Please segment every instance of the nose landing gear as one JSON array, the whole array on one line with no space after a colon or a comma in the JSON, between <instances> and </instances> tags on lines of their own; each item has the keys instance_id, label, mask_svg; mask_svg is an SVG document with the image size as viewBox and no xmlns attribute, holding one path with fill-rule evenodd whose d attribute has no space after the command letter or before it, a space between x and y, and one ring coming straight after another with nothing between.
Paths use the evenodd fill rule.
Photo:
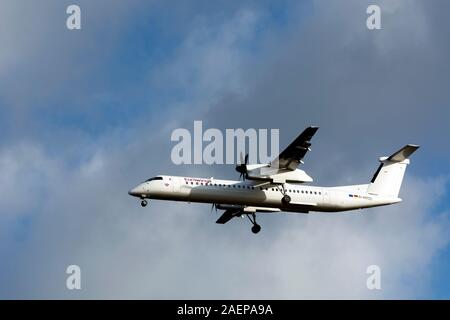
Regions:
<instances>
[{"instance_id":1,"label":"nose landing gear","mask_svg":"<svg viewBox=\"0 0 450 320\"><path fill-rule=\"evenodd\" d=\"M142 199L141 204L142 207L146 207L148 203L147 202L145 199Z\"/></svg>"}]
</instances>

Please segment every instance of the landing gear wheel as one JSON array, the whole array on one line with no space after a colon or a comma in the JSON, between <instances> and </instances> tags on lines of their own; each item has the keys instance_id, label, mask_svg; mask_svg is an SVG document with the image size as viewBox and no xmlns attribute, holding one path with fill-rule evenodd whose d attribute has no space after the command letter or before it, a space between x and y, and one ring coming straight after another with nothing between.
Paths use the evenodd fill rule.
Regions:
<instances>
[{"instance_id":1,"label":"landing gear wheel","mask_svg":"<svg viewBox=\"0 0 450 320\"><path fill-rule=\"evenodd\" d=\"M256 224L252 226L251 231L255 234L259 233L261 229L261 226L257 224Z\"/></svg>"},{"instance_id":2,"label":"landing gear wheel","mask_svg":"<svg viewBox=\"0 0 450 320\"><path fill-rule=\"evenodd\" d=\"M141 202L141 206L144 207L148 206L147 205L147 201L146 200L142 200Z\"/></svg>"},{"instance_id":3,"label":"landing gear wheel","mask_svg":"<svg viewBox=\"0 0 450 320\"><path fill-rule=\"evenodd\" d=\"M251 229L251 231L255 234L256 234L261 231L261 226L257 224L256 219L256 214L254 213L250 213L252 214L246 214L247 217L253 225Z\"/></svg>"},{"instance_id":4,"label":"landing gear wheel","mask_svg":"<svg viewBox=\"0 0 450 320\"><path fill-rule=\"evenodd\" d=\"M291 202L291 198L290 196L286 194L286 195L283 196L282 200L283 202L288 204L289 203Z\"/></svg>"}]
</instances>

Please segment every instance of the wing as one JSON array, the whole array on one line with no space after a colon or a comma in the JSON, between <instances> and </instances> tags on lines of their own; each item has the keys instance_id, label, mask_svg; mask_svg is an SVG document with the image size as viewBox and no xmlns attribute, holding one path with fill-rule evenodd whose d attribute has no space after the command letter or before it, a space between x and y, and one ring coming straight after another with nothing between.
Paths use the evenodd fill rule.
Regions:
<instances>
[{"instance_id":1,"label":"wing","mask_svg":"<svg viewBox=\"0 0 450 320\"><path fill-rule=\"evenodd\" d=\"M242 208L237 208L235 209L229 209L224 212L219 218L216 222L216 223L220 224L224 224L231 220L233 218L237 216L242 212Z\"/></svg>"},{"instance_id":2,"label":"wing","mask_svg":"<svg viewBox=\"0 0 450 320\"><path fill-rule=\"evenodd\" d=\"M243 206L238 206L234 208L230 208L224 211L224 212L219 218L216 222L216 223L220 224L224 224L226 223L235 217L240 216L244 213L269 212L278 212L282 211L278 208L263 207Z\"/></svg>"},{"instance_id":3,"label":"wing","mask_svg":"<svg viewBox=\"0 0 450 320\"><path fill-rule=\"evenodd\" d=\"M316 132L320 127L312 126L305 129L289 146L280 153L278 157L273 160L270 167L276 167L282 169L295 170L302 161L306 153L310 150L309 148L311 145L310 141Z\"/></svg>"}]
</instances>

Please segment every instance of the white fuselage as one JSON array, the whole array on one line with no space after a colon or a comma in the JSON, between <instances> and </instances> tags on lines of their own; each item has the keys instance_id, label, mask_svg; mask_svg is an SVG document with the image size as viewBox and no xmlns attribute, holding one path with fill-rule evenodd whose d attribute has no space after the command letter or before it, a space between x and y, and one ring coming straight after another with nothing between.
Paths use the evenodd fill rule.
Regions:
<instances>
[{"instance_id":1,"label":"white fuselage","mask_svg":"<svg viewBox=\"0 0 450 320\"><path fill-rule=\"evenodd\" d=\"M159 176L152 180L144 182L129 191L130 195L142 198L165 200L247 206L252 207L277 208L282 211L299 212L305 213L310 211L333 212L358 209L392 204L402 201L397 197L379 196L367 193L368 184L338 187L322 187L299 184L284 184L285 191L291 198L291 203L282 202L281 186L263 184L259 181L250 180L244 181L238 181L171 176Z\"/></svg>"}]
</instances>

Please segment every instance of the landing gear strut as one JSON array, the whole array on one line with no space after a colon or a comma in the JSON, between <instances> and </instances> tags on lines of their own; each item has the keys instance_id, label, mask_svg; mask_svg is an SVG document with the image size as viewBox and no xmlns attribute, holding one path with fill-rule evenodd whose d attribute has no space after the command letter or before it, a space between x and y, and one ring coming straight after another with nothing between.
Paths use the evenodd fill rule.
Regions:
<instances>
[{"instance_id":1,"label":"landing gear strut","mask_svg":"<svg viewBox=\"0 0 450 320\"><path fill-rule=\"evenodd\" d=\"M141 204L142 207L146 207L147 205L147 201L144 199L142 199Z\"/></svg>"},{"instance_id":2,"label":"landing gear strut","mask_svg":"<svg viewBox=\"0 0 450 320\"><path fill-rule=\"evenodd\" d=\"M250 213L252 214L247 214L247 216L250 221L253 225L251 229L251 231L255 234L259 233L261 229L261 227L256 221L256 214L254 213Z\"/></svg>"}]
</instances>

